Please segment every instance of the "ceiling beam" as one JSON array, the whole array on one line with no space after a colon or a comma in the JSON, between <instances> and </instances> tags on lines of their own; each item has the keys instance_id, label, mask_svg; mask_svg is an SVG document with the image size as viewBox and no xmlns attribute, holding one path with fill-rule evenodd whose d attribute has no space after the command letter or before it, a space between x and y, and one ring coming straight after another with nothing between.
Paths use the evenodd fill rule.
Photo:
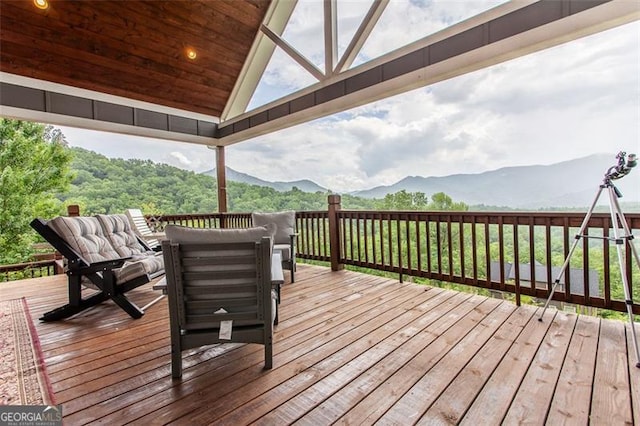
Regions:
<instances>
[{"instance_id":1,"label":"ceiling beam","mask_svg":"<svg viewBox=\"0 0 640 426\"><path fill-rule=\"evenodd\" d=\"M337 63L338 50L337 37L337 0L324 0L324 36L325 76L330 76L334 73L334 68Z\"/></svg>"},{"instance_id":2,"label":"ceiling beam","mask_svg":"<svg viewBox=\"0 0 640 426\"><path fill-rule=\"evenodd\" d=\"M342 56L335 69L335 73L340 73L348 69L352 65L360 51L379 19L389 2L389 0L375 0L354 35Z\"/></svg>"},{"instance_id":3,"label":"ceiling beam","mask_svg":"<svg viewBox=\"0 0 640 426\"><path fill-rule=\"evenodd\" d=\"M226 120L244 113L274 52L276 45L260 30L257 35L230 96L221 115L221 120ZM280 0L272 1L263 22L274 34L281 36L297 4L297 0Z\"/></svg>"},{"instance_id":4,"label":"ceiling beam","mask_svg":"<svg viewBox=\"0 0 640 426\"><path fill-rule=\"evenodd\" d=\"M205 115L148 103L45 81L0 72L0 116L9 118L116 133L207 145L215 145L218 118Z\"/></svg>"},{"instance_id":5,"label":"ceiling beam","mask_svg":"<svg viewBox=\"0 0 640 426\"><path fill-rule=\"evenodd\" d=\"M565 1L531 1L509 2L371 61L231 120L220 123L217 134L219 145L229 145L305 122L349 109L480 69L640 19L640 2L624 0L594 1L569 0Z\"/></svg>"}]
</instances>

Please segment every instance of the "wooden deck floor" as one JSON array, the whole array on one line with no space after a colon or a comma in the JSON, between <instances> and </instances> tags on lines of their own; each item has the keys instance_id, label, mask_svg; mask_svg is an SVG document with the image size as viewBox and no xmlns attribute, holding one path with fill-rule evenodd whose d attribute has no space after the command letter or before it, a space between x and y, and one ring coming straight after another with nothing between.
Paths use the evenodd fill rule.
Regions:
<instances>
[{"instance_id":1,"label":"wooden deck floor","mask_svg":"<svg viewBox=\"0 0 640 426\"><path fill-rule=\"evenodd\" d=\"M332 272L327 268L301 265L295 283L284 285L279 324L275 332L274 369L263 371L263 346L232 344L211 346L184 353L184 378L171 380L167 306L166 299L149 309L142 319L132 320L110 301L73 319L55 323L36 323L58 404L62 402L65 425L92 423L114 424L255 424L275 425L295 423L303 425L344 424L544 424L640 424L640 369L636 368L628 324L549 310L543 322L537 321L536 309L493 299L349 272ZM0 300L26 296L34 318L66 301L66 277L55 277L0 284ZM156 297L149 284L130 293L132 299L141 305Z\"/></svg>"}]
</instances>

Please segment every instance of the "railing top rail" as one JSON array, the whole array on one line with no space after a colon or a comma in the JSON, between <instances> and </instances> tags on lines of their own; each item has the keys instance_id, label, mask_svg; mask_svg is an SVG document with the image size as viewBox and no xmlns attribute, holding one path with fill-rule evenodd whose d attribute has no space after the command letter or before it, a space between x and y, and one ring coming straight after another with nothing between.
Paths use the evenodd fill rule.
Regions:
<instances>
[{"instance_id":1,"label":"railing top rail","mask_svg":"<svg viewBox=\"0 0 640 426\"><path fill-rule=\"evenodd\" d=\"M338 214L363 215L418 215L422 214L429 215L463 216L468 217L486 216L507 217L547 217L552 218L559 217L584 218L586 211L573 211L569 212L565 211L511 211L507 212L487 211L450 211L428 210L351 210L341 209ZM591 215L595 218L610 218L610 213L597 212ZM640 218L640 213L631 212L625 213L625 217L637 219Z\"/></svg>"},{"instance_id":2,"label":"railing top rail","mask_svg":"<svg viewBox=\"0 0 640 426\"><path fill-rule=\"evenodd\" d=\"M4 265L0 265L0 273L6 272L10 272L19 271L27 268L34 267L44 267L48 266L53 265L57 262L54 258L49 260L44 260L38 261L28 262L17 264Z\"/></svg>"}]
</instances>

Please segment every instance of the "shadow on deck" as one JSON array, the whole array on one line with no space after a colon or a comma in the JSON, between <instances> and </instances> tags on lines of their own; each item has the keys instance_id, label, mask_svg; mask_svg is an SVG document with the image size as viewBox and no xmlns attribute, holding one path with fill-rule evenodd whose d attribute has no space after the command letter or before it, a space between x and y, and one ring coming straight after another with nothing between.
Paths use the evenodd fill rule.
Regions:
<instances>
[{"instance_id":1,"label":"shadow on deck","mask_svg":"<svg viewBox=\"0 0 640 426\"><path fill-rule=\"evenodd\" d=\"M274 369L265 372L262 346L238 344L214 345L183 353L185 372L181 380L171 380L167 299L151 307L142 319L133 320L109 301L70 320L44 324L34 318L66 301L66 279L60 276L0 284L0 300L26 296L36 324L57 402L63 404L64 423L159 424L175 421L186 424L289 424L370 424L378 421L382 424L518 423L623 424L640 423L640 369L636 368L628 324L549 310L542 323L537 320L537 308L468 294L427 287L346 271L332 272L327 268L299 264L295 284L285 284L274 349ZM150 284L128 293L141 306L156 297Z\"/></svg>"}]
</instances>

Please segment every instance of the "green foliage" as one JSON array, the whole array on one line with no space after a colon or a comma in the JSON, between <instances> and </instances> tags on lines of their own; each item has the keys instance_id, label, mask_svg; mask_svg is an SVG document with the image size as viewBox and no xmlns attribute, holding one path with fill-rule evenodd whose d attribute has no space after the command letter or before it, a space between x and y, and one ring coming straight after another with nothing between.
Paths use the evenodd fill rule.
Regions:
<instances>
[{"instance_id":1,"label":"green foliage","mask_svg":"<svg viewBox=\"0 0 640 426\"><path fill-rule=\"evenodd\" d=\"M215 178L163 164L157 164L150 161L136 160L111 159L91 151L75 147L70 149L74 154L73 169L77 173L68 192L59 194L59 199L66 204L78 204L83 215L118 213L133 207L140 208L146 214L173 214L208 213L217 211L217 186ZM296 188L282 193L271 188L230 181L227 185L228 199L228 211L234 212L293 210L303 211L326 210L328 192L307 193ZM373 209L375 201L346 195L343 198L343 209Z\"/></svg>"},{"instance_id":2,"label":"green foliage","mask_svg":"<svg viewBox=\"0 0 640 426\"><path fill-rule=\"evenodd\" d=\"M174 213L203 213L217 210L217 194L215 182L211 177L180 169L164 164L157 164L147 160L136 160L110 159L94 152L75 147L70 149L74 154L73 168L76 172L76 177L73 181L70 189L64 193L59 194L59 198L67 204L79 204L83 215L121 213L128 208L141 208L147 214Z\"/></svg>"},{"instance_id":3,"label":"green foliage","mask_svg":"<svg viewBox=\"0 0 640 426\"><path fill-rule=\"evenodd\" d=\"M50 126L17 120L0 119L0 264L16 263L28 258L34 237L29 224L35 216L53 216L61 213L63 209L62 203L54 197L54 191L64 191L73 177L69 166L73 154L65 147L66 143L60 131Z\"/></svg>"},{"instance_id":4,"label":"green foliage","mask_svg":"<svg viewBox=\"0 0 640 426\"><path fill-rule=\"evenodd\" d=\"M462 202L453 202L451 197L442 192L437 193L432 196L430 203L428 198L423 192L407 192L405 189L392 194L388 194L381 200L376 201L375 205L377 210L424 211L468 211L468 206Z\"/></svg>"},{"instance_id":5,"label":"green foliage","mask_svg":"<svg viewBox=\"0 0 640 426\"><path fill-rule=\"evenodd\" d=\"M454 211L468 211L468 206L463 202L454 202L451 197L443 192L439 192L432 196L432 202L428 206L427 210Z\"/></svg>"}]
</instances>

